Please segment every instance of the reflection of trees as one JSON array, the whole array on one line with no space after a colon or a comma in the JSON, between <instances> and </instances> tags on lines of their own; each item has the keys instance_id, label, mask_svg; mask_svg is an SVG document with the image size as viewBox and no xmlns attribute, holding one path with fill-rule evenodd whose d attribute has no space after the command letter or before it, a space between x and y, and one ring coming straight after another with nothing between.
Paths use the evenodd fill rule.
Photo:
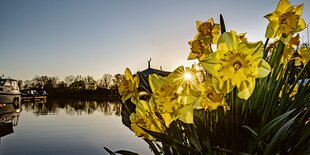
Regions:
<instances>
[{"instance_id":1,"label":"reflection of trees","mask_svg":"<svg viewBox=\"0 0 310 155\"><path fill-rule=\"evenodd\" d=\"M73 103L75 104L67 104L65 105L65 109L66 113L72 115L76 113L77 114L82 115L83 113L88 114L92 114L97 108L97 102L95 101L77 101L75 102Z\"/></svg>"},{"instance_id":2,"label":"reflection of trees","mask_svg":"<svg viewBox=\"0 0 310 155\"><path fill-rule=\"evenodd\" d=\"M39 115L54 115L58 113L58 107L57 105L52 103L53 104L47 104L47 102L45 101L37 101L35 102L28 102L24 103L24 110L29 111L33 111L34 114Z\"/></svg>"},{"instance_id":3,"label":"reflection of trees","mask_svg":"<svg viewBox=\"0 0 310 155\"><path fill-rule=\"evenodd\" d=\"M58 110L64 109L66 114L69 115L75 115L75 114L79 115L88 114L86 115L92 114L96 111L102 112L106 115L113 115L120 116L121 112L121 103L119 102L112 102L106 101L102 102L92 101L70 100L47 100L47 102L34 102L24 103L24 110L29 111L33 111L34 114L39 115L51 115L56 114L60 111Z\"/></svg>"},{"instance_id":4,"label":"reflection of trees","mask_svg":"<svg viewBox=\"0 0 310 155\"><path fill-rule=\"evenodd\" d=\"M98 105L98 110L99 108L101 112L102 111L105 115L115 115L120 116L121 112L121 103L119 102L103 102L99 104Z\"/></svg>"}]
</instances>

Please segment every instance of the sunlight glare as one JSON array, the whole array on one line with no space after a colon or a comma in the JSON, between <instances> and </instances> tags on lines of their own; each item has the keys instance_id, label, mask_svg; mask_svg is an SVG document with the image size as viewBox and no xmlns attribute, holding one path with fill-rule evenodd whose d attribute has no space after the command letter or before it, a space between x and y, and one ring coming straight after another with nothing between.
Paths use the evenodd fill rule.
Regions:
<instances>
[{"instance_id":1,"label":"sunlight glare","mask_svg":"<svg viewBox=\"0 0 310 155\"><path fill-rule=\"evenodd\" d=\"M191 80L192 78L192 74L187 72L184 74L184 79L187 80Z\"/></svg>"}]
</instances>

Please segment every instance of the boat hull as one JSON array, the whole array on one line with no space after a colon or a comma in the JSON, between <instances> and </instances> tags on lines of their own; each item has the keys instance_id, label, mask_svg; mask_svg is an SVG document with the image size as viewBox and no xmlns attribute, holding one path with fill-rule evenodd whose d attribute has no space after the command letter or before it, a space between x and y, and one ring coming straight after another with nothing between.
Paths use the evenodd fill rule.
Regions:
<instances>
[{"instance_id":1,"label":"boat hull","mask_svg":"<svg viewBox=\"0 0 310 155\"><path fill-rule=\"evenodd\" d=\"M19 102L21 101L21 94L19 93L14 93L4 92L0 91L0 104L6 104L10 103Z\"/></svg>"}]
</instances>

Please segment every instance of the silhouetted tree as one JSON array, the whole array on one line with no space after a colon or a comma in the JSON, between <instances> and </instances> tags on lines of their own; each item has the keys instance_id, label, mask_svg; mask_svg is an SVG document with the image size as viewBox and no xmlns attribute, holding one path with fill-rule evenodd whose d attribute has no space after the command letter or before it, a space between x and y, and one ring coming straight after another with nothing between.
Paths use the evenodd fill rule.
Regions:
<instances>
[{"instance_id":1,"label":"silhouetted tree","mask_svg":"<svg viewBox=\"0 0 310 155\"><path fill-rule=\"evenodd\" d=\"M70 86L70 88L75 89L85 89L85 81L81 80L77 80L79 81L74 81Z\"/></svg>"},{"instance_id":2,"label":"silhouetted tree","mask_svg":"<svg viewBox=\"0 0 310 155\"><path fill-rule=\"evenodd\" d=\"M119 84L120 83L121 83L123 79L123 75L121 74L115 74L113 80L113 84L112 89L117 89Z\"/></svg>"},{"instance_id":3,"label":"silhouetted tree","mask_svg":"<svg viewBox=\"0 0 310 155\"><path fill-rule=\"evenodd\" d=\"M51 89L56 87L58 81L58 77L54 77L42 76L35 76L37 77L33 78L33 82L36 89Z\"/></svg>"},{"instance_id":4,"label":"silhouetted tree","mask_svg":"<svg viewBox=\"0 0 310 155\"><path fill-rule=\"evenodd\" d=\"M95 79L91 76L87 76L83 78L85 82L85 88L91 90L95 90L97 86L97 83Z\"/></svg>"},{"instance_id":5,"label":"silhouetted tree","mask_svg":"<svg viewBox=\"0 0 310 155\"><path fill-rule=\"evenodd\" d=\"M49 89L56 88L57 84L59 80L58 77L48 77L48 78L45 84L43 89Z\"/></svg>"},{"instance_id":6,"label":"silhouetted tree","mask_svg":"<svg viewBox=\"0 0 310 155\"><path fill-rule=\"evenodd\" d=\"M103 88L108 89L112 86L113 82L113 76L110 74L104 74L103 76L99 81L98 87L99 87Z\"/></svg>"},{"instance_id":7,"label":"silhouetted tree","mask_svg":"<svg viewBox=\"0 0 310 155\"><path fill-rule=\"evenodd\" d=\"M75 76L71 75L67 76L66 76L64 80L68 87L69 86L74 82L75 82Z\"/></svg>"},{"instance_id":8,"label":"silhouetted tree","mask_svg":"<svg viewBox=\"0 0 310 155\"><path fill-rule=\"evenodd\" d=\"M27 90L35 88L35 85L33 81L31 80L27 80L23 81L23 82L20 88L22 89L20 90Z\"/></svg>"},{"instance_id":9,"label":"silhouetted tree","mask_svg":"<svg viewBox=\"0 0 310 155\"><path fill-rule=\"evenodd\" d=\"M56 88L66 88L67 87L67 83L63 81L61 81L57 83Z\"/></svg>"},{"instance_id":10,"label":"silhouetted tree","mask_svg":"<svg viewBox=\"0 0 310 155\"><path fill-rule=\"evenodd\" d=\"M43 88L47 82L48 78L47 76L35 76L33 79L34 84L36 89L43 89Z\"/></svg>"}]
</instances>

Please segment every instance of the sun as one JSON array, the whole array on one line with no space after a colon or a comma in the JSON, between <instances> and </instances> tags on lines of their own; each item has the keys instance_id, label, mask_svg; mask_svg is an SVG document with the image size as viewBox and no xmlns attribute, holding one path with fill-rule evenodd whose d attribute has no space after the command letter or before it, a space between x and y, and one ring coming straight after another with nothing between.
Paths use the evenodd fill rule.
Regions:
<instances>
[{"instance_id":1,"label":"sun","mask_svg":"<svg viewBox=\"0 0 310 155\"><path fill-rule=\"evenodd\" d=\"M186 73L185 72L183 76L184 80L191 80L193 77L191 73L187 72Z\"/></svg>"}]
</instances>

